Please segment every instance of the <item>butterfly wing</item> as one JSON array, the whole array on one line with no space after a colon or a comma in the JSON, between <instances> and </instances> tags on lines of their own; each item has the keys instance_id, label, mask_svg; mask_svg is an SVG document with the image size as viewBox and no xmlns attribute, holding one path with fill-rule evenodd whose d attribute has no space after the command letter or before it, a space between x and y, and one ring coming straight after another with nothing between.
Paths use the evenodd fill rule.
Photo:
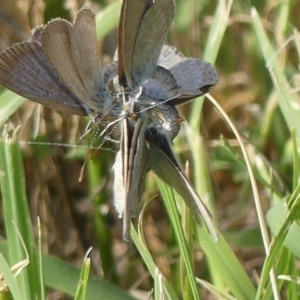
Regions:
<instances>
[{"instance_id":1,"label":"butterfly wing","mask_svg":"<svg viewBox=\"0 0 300 300\"><path fill-rule=\"evenodd\" d=\"M120 149L117 154L114 166L114 200L115 206L120 218L123 218L123 241L129 241L130 231L130 222L131 218L136 216L138 204L140 201L144 191L145 181L145 176L148 170L146 161L147 163L148 150L146 146L144 133L145 131L147 122L143 115L136 120L125 118L121 124L121 130Z\"/></svg>"},{"instance_id":2,"label":"butterfly wing","mask_svg":"<svg viewBox=\"0 0 300 300\"><path fill-rule=\"evenodd\" d=\"M124 86L128 86L132 89L151 77L155 71L158 59L169 28L174 16L174 5L172 0L141 1L139 0L125 0L122 5L120 26L119 29L118 51L119 69L119 83Z\"/></svg>"},{"instance_id":3,"label":"butterfly wing","mask_svg":"<svg viewBox=\"0 0 300 300\"><path fill-rule=\"evenodd\" d=\"M149 168L153 170L159 177L171 187L174 188L183 199L189 208L198 224L203 220L210 233L215 240L218 240L217 232L213 223L212 217L209 211L190 183L181 169L177 161L166 136L155 127L149 127L146 133L146 138L149 144L148 162Z\"/></svg>"},{"instance_id":4,"label":"butterfly wing","mask_svg":"<svg viewBox=\"0 0 300 300\"><path fill-rule=\"evenodd\" d=\"M80 99L75 95L61 79L49 61L43 49L40 44L34 41L29 41L23 43L17 44L0 54L0 84L20 95L48 107L54 107L58 110L69 113L81 115L85 115L87 114L86 110L82 107Z\"/></svg>"},{"instance_id":5,"label":"butterfly wing","mask_svg":"<svg viewBox=\"0 0 300 300\"><path fill-rule=\"evenodd\" d=\"M0 83L17 93L38 103L63 111L75 114L89 114L95 110L100 112L104 102L111 100L103 76L97 56L97 46L95 24L95 17L89 8L84 8L79 12L73 25L64 20L58 19L51 21L49 24L37 27L34 32L31 40L25 43L15 45L0 55Z\"/></svg>"},{"instance_id":6,"label":"butterfly wing","mask_svg":"<svg viewBox=\"0 0 300 300\"><path fill-rule=\"evenodd\" d=\"M198 97L208 92L210 88L216 84L218 80L218 76L216 70L211 64L200 59L192 58L187 58L174 47L171 47L167 45L164 45L161 52L159 57L158 64L163 67L170 71L170 72L174 77L177 83L178 87L178 93L180 96L170 101L172 104L177 105L184 103L193 98Z\"/></svg>"},{"instance_id":7,"label":"butterfly wing","mask_svg":"<svg viewBox=\"0 0 300 300\"><path fill-rule=\"evenodd\" d=\"M143 95L146 101L157 100L161 100L159 101L170 99L178 95L178 86L175 78L170 71L165 68L161 66L156 66L154 73L151 78L150 78L142 84L143 90Z\"/></svg>"},{"instance_id":8,"label":"butterfly wing","mask_svg":"<svg viewBox=\"0 0 300 300\"><path fill-rule=\"evenodd\" d=\"M104 81L104 76L99 62L97 46L97 39L94 13L88 8L82 8L78 13L73 25L71 36L71 49L73 58L80 78L87 91L93 99L93 106L95 106L102 109L103 103L106 102L112 101L112 98L108 91Z\"/></svg>"},{"instance_id":9,"label":"butterfly wing","mask_svg":"<svg viewBox=\"0 0 300 300\"><path fill-rule=\"evenodd\" d=\"M132 77L132 64L136 37L144 14L147 9L152 1L129 0L124 0L122 4L121 11L118 34L118 66L119 84L123 86L133 86Z\"/></svg>"},{"instance_id":10,"label":"butterfly wing","mask_svg":"<svg viewBox=\"0 0 300 300\"><path fill-rule=\"evenodd\" d=\"M72 53L71 37L73 30L72 25L67 21L58 19L50 22L43 30L41 37L41 44L46 54L49 61L61 78L72 92L74 94L81 100L82 104L87 109L97 110L100 108L88 92L82 81L74 59Z\"/></svg>"},{"instance_id":11,"label":"butterfly wing","mask_svg":"<svg viewBox=\"0 0 300 300\"><path fill-rule=\"evenodd\" d=\"M217 83L218 77L216 71L212 65L202 60L194 58L187 58L187 59L177 64L169 69L172 75L174 76L179 87L178 89L178 93L180 96L171 101L174 105L178 105L187 102L187 101L200 96L206 93Z\"/></svg>"},{"instance_id":12,"label":"butterfly wing","mask_svg":"<svg viewBox=\"0 0 300 300\"><path fill-rule=\"evenodd\" d=\"M141 23L136 40L134 50L134 55L132 63L133 75L133 79L136 85L137 85L151 77L154 73L161 50L166 38L170 25L174 18L174 4L172 0L155 0L145 14Z\"/></svg>"}]
</instances>

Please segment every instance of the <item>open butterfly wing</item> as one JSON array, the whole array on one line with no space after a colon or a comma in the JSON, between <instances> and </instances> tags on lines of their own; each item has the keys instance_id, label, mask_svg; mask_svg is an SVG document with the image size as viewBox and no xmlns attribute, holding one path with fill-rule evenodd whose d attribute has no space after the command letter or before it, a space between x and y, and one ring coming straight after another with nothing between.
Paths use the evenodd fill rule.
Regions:
<instances>
[{"instance_id":1,"label":"open butterfly wing","mask_svg":"<svg viewBox=\"0 0 300 300\"><path fill-rule=\"evenodd\" d=\"M200 96L208 92L210 88L214 86L218 82L218 77L217 73L215 69L211 64L200 59L186 57L174 47L164 45L161 52L159 57L158 64L163 67L170 71L170 72L174 77L177 83L178 87L178 92L179 96L171 100L171 104L178 105L187 102L187 101Z\"/></svg>"},{"instance_id":2,"label":"open butterfly wing","mask_svg":"<svg viewBox=\"0 0 300 300\"><path fill-rule=\"evenodd\" d=\"M49 61L42 46L38 43L34 41L29 41L27 42L17 44L0 54L0 84L11 90L19 95L39 103L48 107L55 107L57 110L78 115L87 115L87 110L83 108L80 99L74 94L60 77Z\"/></svg>"}]
</instances>

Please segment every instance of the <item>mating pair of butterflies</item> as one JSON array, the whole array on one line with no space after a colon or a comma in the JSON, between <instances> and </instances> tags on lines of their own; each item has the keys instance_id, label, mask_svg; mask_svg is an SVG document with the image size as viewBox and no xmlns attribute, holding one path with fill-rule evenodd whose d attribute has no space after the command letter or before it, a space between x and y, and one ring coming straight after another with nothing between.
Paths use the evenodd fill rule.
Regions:
<instances>
[{"instance_id":1,"label":"mating pair of butterflies","mask_svg":"<svg viewBox=\"0 0 300 300\"><path fill-rule=\"evenodd\" d=\"M97 53L97 44L95 24L95 16L89 8L81 8L73 24L61 19L56 19L35 29L30 40L15 45L0 54L0 84L20 95L41 104L67 113L91 116L93 121L102 123L108 129L117 123L120 129L120 148L116 155L114 166L114 197L116 209L123 221L123 239L129 241L131 217L136 215L138 205L144 191L145 175L150 169L179 193L191 210L196 220L200 222L202 217L213 238L218 239L210 213L185 176L172 151L171 144L179 132L181 119L175 106L206 93L217 81L217 75L215 70L210 64L199 59L185 57L175 48L164 44L169 27L174 17L174 4L172 0L123 0L118 35L118 49L115 61L101 68Z\"/></svg>"}]
</instances>

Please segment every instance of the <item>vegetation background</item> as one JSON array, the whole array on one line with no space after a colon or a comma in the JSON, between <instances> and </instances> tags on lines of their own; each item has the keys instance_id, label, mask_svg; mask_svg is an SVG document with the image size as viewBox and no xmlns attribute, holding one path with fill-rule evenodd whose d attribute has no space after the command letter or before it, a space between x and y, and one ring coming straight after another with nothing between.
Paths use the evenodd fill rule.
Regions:
<instances>
[{"instance_id":1,"label":"vegetation background","mask_svg":"<svg viewBox=\"0 0 300 300\"><path fill-rule=\"evenodd\" d=\"M299 202L299 154L300 132L299 99L300 1L236 1L176 0L176 15L167 40L186 55L205 59L215 65L219 74L219 81L211 93L223 110L219 109L213 99L197 99L180 108L180 114L186 118L174 147L183 166L188 162L186 171L196 189L212 210L220 233L220 241L215 243L203 228L198 228L180 199L151 173L149 173L141 218L135 222L138 232L132 230L133 242L129 244L122 242L121 226L112 204L112 167L116 146L110 144L87 162L82 183L78 181L89 144L89 138L80 139L89 119L60 113L36 105L0 87L0 124L2 132L0 147L1 212L0 225L0 298L9 299L146 299L152 290L152 298L160 299L299 299L299 257L300 253ZM30 29L57 17L72 20L83 3L75 0L32 0L22 1L0 0L0 50L30 37ZM115 50L120 1L91 1L92 10L97 14L97 32L99 40L99 55L103 65L111 60ZM84 258L91 246L89 258ZM233 131L233 123L239 135Z\"/></svg>"}]
</instances>

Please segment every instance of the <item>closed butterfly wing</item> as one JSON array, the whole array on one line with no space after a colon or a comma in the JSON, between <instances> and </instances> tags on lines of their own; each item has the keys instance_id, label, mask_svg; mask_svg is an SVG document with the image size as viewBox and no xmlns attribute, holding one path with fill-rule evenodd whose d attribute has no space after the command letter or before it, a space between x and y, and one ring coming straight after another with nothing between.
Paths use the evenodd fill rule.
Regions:
<instances>
[{"instance_id":1,"label":"closed butterfly wing","mask_svg":"<svg viewBox=\"0 0 300 300\"><path fill-rule=\"evenodd\" d=\"M149 144L148 162L149 168L153 170L159 177L171 187L174 188L183 199L193 215L198 224L203 220L214 240L218 240L217 233L211 215L209 211L190 183L181 169L177 161L166 136L155 127L150 127L146 133L146 138Z\"/></svg>"},{"instance_id":2,"label":"closed butterfly wing","mask_svg":"<svg viewBox=\"0 0 300 300\"><path fill-rule=\"evenodd\" d=\"M151 77L154 73L161 50L166 38L169 28L174 17L174 5L172 0L155 0L152 5L145 14L138 32L135 45L132 66L133 64L133 79L136 85L137 85Z\"/></svg>"},{"instance_id":3,"label":"closed butterfly wing","mask_svg":"<svg viewBox=\"0 0 300 300\"><path fill-rule=\"evenodd\" d=\"M128 86L133 89L144 81L152 77L154 73L161 50L171 23L174 17L174 5L172 0L150 0L146 1L134 0L125 0L122 5L120 26L119 29L118 51L119 69L119 83L124 86Z\"/></svg>"},{"instance_id":4,"label":"closed butterfly wing","mask_svg":"<svg viewBox=\"0 0 300 300\"><path fill-rule=\"evenodd\" d=\"M119 24L118 37L118 64L119 84L123 86L133 86L132 77L132 64L134 52L135 43L139 28L143 17L145 12L151 3L152 1L129 0L124 0L122 4L120 20Z\"/></svg>"},{"instance_id":5,"label":"closed butterfly wing","mask_svg":"<svg viewBox=\"0 0 300 300\"><path fill-rule=\"evenodd\" d=\"M117 154L114 166L114 190L115 206L120 218L123 218L123 241L129 241L130 233L130 220L137 215L138 205L144 192L145 180L145 176L148 170L147 165L148 150L146 146L144 131L145 133L147 123L143 115L136 121L126 117L121 124L121 132L120 149Z\"/></svg>"}]
</instances>

